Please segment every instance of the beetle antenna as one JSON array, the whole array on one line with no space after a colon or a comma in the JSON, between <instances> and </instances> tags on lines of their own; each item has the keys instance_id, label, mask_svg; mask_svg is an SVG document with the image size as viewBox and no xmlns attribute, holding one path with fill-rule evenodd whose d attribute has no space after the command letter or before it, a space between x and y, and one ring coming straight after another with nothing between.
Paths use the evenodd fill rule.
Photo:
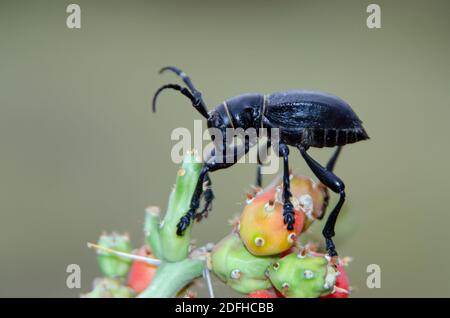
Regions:
<instances>
[{"instance_id":1,"label":"beetle antenna","mask_svg":"<svg viewBox=\"0 0 450 318\"><path fill-rule=\"evenodd\" d=\"M199 99L194 96L188 89L177 84L166 84L159 88L156 92L153 98L152 103L152 108L153 112L156 112L156 101L158 96L163 90L167 89L171 89L176 90L178 91L191 100L192 104L197 111L199 111L202 116L206 118L210 117L209 116L206 110L202 107L201 106Z\"/></svg>"},{"instance_id":2,"label":"beetle antenna","mask_svg":"<svg viewBox=\"0 0 450 318\"><path fill-rule=\"evenodd\" d=\"M162 68L161 68L159 72L161 74L168 70L173 72L180 77L187 86L193 93L197 91L189 77L180 69L174 66L167 66Z\"/></svg>"},{"instance_id":3,"label":"beetle antenna","mask_svg":"<svg viewBox=\"0 0 450 318\"><path fill-rule=\"evenodd\" d=\"M195 96L198 101L199 107L203 108L202 112L207 113L208 113L206 105L203 100L201 92L196 89L189 76L184 72L180 69L174 66L167 66L160 69L159 73L161 74L165 72L166 71L170 71L174 73L179 76L189 89L191 92L193 96Z\"/></svg>"}]
</instances>

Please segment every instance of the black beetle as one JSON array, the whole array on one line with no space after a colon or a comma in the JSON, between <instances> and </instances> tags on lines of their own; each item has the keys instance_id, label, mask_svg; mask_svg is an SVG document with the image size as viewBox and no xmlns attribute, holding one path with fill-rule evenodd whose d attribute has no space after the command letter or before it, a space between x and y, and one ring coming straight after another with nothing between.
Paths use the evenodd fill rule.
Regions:
<instances>
[{"instance_id":1,"label":"black beetle","mask_svg":"<svg viewBox=\"0 0 450 318\"><path fill-rule=\"evenodd\" d=\"M332 172L342 146L364 140L369 139L361 121L347 103L338 97L321 92L295 90L284 92L279 92L268 95L256 94L244 94L229 99L218 106L212 111L208 112L200 92L196 89L188 76L181 69L171 66L161 69L160 73L169 70L181 77L187 88L176 84L167 84L157 90L153 99L153 111L155 111L157 97L164 89L175 89L191 100L193 106L201 115L207 119L208 128L216 128L221 130L241 128L279 128L279 141L278 150L279 156L283 158L283 211L284 221L289 230L293 229L294 219L294 209L290 199L289 172L288 161L289 149L287 145L297 147L305 161L322 184L341 196L338 202L328 217L322 233L326 241L326 248L330 256L338 256L332 238L335 234L334 229L337 218L345 199L345 186L342 180ZM218 160L213 149L209 158L205 161L192 197L189 210L180 220L177 227L177 234L181 236L193 218L199 219L210 210L213 197L208 173L217 170L227 168L235 164L239 156L247 153L251 145L246 141L243 145L233 147L233 160ZM311 157L307 152L309 147L334 147L338 146L325 168ZM204 195L206 203L202 212L196 215L205 182L206 188ZM257 185L261 183L260 168L257 177ZM224 148L229 144L229 140L224 139Z\"/></svg>"}]
</instances>

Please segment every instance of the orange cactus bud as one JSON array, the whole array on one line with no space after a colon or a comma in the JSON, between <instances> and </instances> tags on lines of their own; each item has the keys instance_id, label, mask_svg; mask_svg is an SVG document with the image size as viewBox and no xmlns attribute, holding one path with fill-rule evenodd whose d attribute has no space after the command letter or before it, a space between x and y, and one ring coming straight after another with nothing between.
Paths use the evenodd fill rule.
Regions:
<instances>
[{"instance_id":1,"label":"orange cactus bud","mask_svg":"<svg viewBox=\"0 0 450 318\"><path fill-rule=\"evenodd\" d=\"M272 187L254 198L244 209L240 219L240 237L249 251L253 254L259 256L275 255L287 250L294 245L296 239L301 232L303 227L305 217L303 213L295 211L295 219L294 230L288 231L284 223L283 212L283 204L274 200L276 189Z\"/></svg>"},{"instance_id":2,"label":"orange cactus bud","mask_svg":"<svg viewBox=\"0 0 450 318\"><path fill-rule=\"evenodd\" d=\"M291 199L293 203L295 208L298 209L306 215L305 225L303 231L307 230L314 220L321 216L324 211L322 210L325 196L325 192L323 186L317 184L309 178L293 173L290 179L290 190L292 194L292 198ZM280 190L279 195L283 192ZM282 190L282 185L280 187Z\"/></svg>"}]
</instances>

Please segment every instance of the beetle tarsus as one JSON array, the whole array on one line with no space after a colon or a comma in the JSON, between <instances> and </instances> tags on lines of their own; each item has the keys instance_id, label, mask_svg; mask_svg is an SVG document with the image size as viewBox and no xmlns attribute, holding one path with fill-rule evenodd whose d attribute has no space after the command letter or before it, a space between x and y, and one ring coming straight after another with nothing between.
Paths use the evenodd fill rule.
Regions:
<instances>
[{"instance_id":1,"label":"beetle tarsus","mask_svg":"<svg viewBox=\"0 0 450 318\"><path fill-rule=\"evenodd\" d=\"M194 217L197 222L200 222L202 219L207 217L209 213L212 209L212 201L214 200L214 196L213 192L211 188L211 180L208 173L205 176L204 181L205 179L204 186L205 189L203 194L205 203L203 208L201 212L196 214Z\"/></svg>"},{"instance_id":2,"label":"beetle tarsus","mask_svg":"<svg viewBox=\"0 0 450 318\"><path fill-rule=\"evenodd\" d=\"M284 222L287 226L287 229L290 231L294 229L294 225L295 221L294 212L293 206L291 202L286 202L283 207L283 212Z\"/></svg>"},{"instance_id":3,"label":"beetle tarsus","mask_svg":"<svg viewBox=\"0 0 450 318\"><path fill-rule=\"evenodd\" d=\"M185 215L180 220L177 225L177 229L176 234L179 236L183 236L184 232L186 229L190 224L190 219L189 217Z\"/></svg>"}]
</instances>

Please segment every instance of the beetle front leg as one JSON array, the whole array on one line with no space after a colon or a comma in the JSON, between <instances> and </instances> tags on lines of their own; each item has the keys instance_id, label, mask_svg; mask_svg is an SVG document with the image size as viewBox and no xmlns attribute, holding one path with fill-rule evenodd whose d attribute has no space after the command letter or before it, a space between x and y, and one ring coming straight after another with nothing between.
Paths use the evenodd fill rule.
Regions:
<instances>
[{"instance_id":1,"label":"beetle front leg","mask_svg":"<svg viewBox=\"0 0 450 318\"><path fill-rule=\"evenodd\" d=\"M205 164L200 173L190 204L190 207L187 213L182 217L177 225L177 232L176 232L178 236L182 236L187 227L190 225L191 219L193 219L200 204L200 199L203 189L203 185L204 179L207 174L209 170L208 164Z\"/></svg>"},{"instance_id":2,"label":"beetle front leg","mask_svg":"<svg viewBox=\"0 0 450 318\"><path fill-rule=\"evenodd\" d=\"M195 217L196 221L199 222L204 218L202 217L207 217L212 208L212 203L214 199L214 195L211 186L212 186L211 181L209 176L209 172L205 175L205 179L203 184L204 190L204 202L205 200L204 206L201 212L196 214Z\"/></svg>"},{"instance_id":3,"label":"beetle front leg","mask_svg":"<svg viewBox=\"0 0 450 318\"><path fill-rule=\"evenodd\" d=\"M288 159L289 153L289 149L287 145L280 143L279 146L279 153L280 157L283 157L283 202L284 200L283 207L283 212L284 222L287 226L287 230L293 230L295 221L293 204L292 204L290 199L292 195L290 191L289 168Z\"/></svg>"},{"instance_id":4,"label":"beetle front leg","mask_svg":"<svg viewBox=\"0 0 450 318\"><path fill-rule=\"evenodd\" d=\"M210 177L208 172L205 176L203 185L204 195L204 200L205 202L202 211L194 216L197 222L201 221L203 217L207 217L208 213L211 211L212 207L212 202L214 199L214 195L211 186L212 186ZM215 156L215 149L216 148L212 149L206 160L207 163L210 160Z\"/></svg>"},{"instance_id":5,"label":"beetle front leg","mask_svg":"<svg viewBox=\"0 0 450 318\"><path fill-rule=\"evenodd\" d=\"M334 243L332 239L335 234L335 225L340 211L345 200L345 186L342 180L339 178L332 172L323 167L316 161L308 155L305 148L299 146L299 149L304 159L310 168L316 176L320 181L334 192L339 194L340 196L339 200L333 210L328 217L322 233L325 238L326 244L326 248L330 256L334 257L338 255L336 251Z\"/></svg>"}]
</instances>

